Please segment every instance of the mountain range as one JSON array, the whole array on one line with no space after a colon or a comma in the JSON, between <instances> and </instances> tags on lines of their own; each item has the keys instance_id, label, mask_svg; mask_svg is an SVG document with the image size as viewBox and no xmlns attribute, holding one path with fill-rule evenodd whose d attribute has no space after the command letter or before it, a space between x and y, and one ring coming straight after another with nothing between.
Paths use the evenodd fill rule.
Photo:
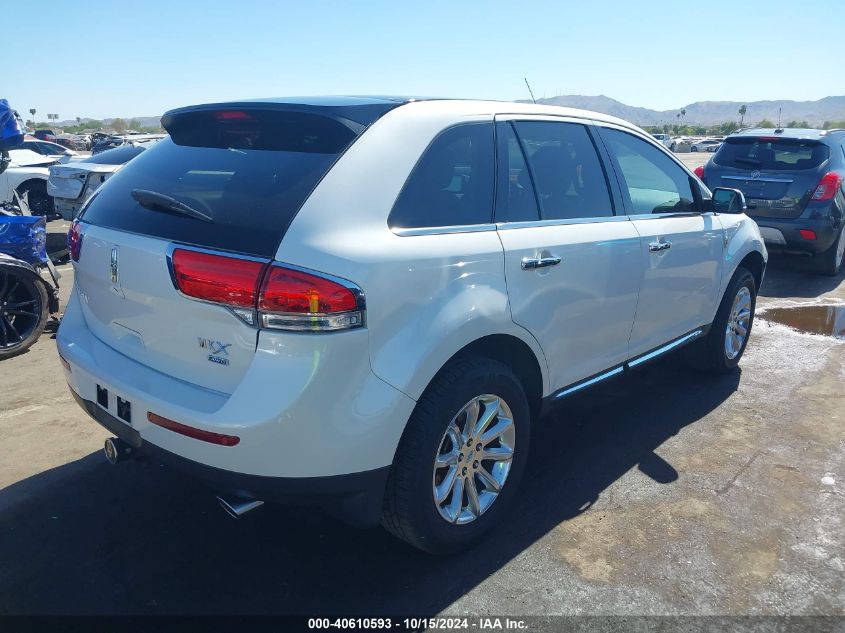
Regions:
<instances>
[{"instance_id":1,"label":"mountain range","mask_svg":"<svg viewBox=\"0 0 845 633\"><path fill-rule=\"evenodd\" d=\"M740 118L738 111L743 104L748 108L743 121L752 125L764 119L777 123L780 111L781 120L784 124L792 120L805 121L812 125L821 125L826 121L845 121L845 96L830 96L814 101L777 100L748 102L718 101L700 101L675 109L661 111L627 105L604 95L593 96L571 95L561 95L549 98L537 99L536 103L579 108L600 112L621 118L642 126L680 123L696 125L710 125L732 121L738 122ZM682 117L677 116L681 110L686 111Z\"/></svg>"},{"instance_id":2,"label":"mountain range","mask_svg":"<svg viewBox=\"0 0 845 633\"><path fill-rule=\"evenodd\" d=\"M604 113L621 118L642 126L646 126L679 123L695 125L710 125L739 120L738 110L743 104L748 108L744 121L752 125L764 119L777 123L779 114L784 124L792 120L805 121L812 125L821 125L826 121L845 121L845 96L830 96L814 101L773 100L748 102L718 101L698 101L676 109L660 111L628 105L606 96L561 95L548 98L537 99L537 103L578 108ZM134 117L143 126L158 127L160 120L159 116ZM61 126L74 125L76 120L65 120L56 125ZM114 119L106 118L103 123L109 124ZM677 117L681 110L685 110L685 115ZM127 122L133 117L122 117Z\"/></svg>"}]
</instances>

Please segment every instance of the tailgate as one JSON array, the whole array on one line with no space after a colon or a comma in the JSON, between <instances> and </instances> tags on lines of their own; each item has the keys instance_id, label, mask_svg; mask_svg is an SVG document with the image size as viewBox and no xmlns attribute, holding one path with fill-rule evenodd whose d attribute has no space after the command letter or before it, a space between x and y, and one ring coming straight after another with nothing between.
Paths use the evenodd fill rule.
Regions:
<instances>
[{"instance_id":1,"label":"tailgate","mask_svg":"<svg viewBox=\"0 0 845 633\"><path fill-rule=\"evenodd\" d=\"M112 348L156 370L184 381L228 394L235 389L254 356L257 331L245 324L225 307L186 298L177 291L171 279L167 261L168 241L86 225L80 257L75 266L75 279L85 320L94 335Z\"/></svg>"}]
</instances>

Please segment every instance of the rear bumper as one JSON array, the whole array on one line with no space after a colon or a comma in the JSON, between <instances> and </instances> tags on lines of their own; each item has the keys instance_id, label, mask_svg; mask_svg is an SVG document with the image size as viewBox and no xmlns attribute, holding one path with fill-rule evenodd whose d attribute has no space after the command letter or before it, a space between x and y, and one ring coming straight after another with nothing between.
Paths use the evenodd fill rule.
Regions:
<instances>
[{"instance_id":1,"label":"rear bumper","mask_svg":"<svg viewBox=\"0 0 845 633\"><path fill-rule=\"evenodd\" d=\"M781 250L812 254L817 254L825 251L831 247L841 229L841 224L835 228L828 217L814 218L778 219L774 218L750 216L758 225L769 249L774 251ZM801 236L799 231L803 229L812 230L816 235L816 240L808 240Z\"/></svg>"},{"instance_id":2,"label":"rear bumper","mask_svg":"<svg viewBox=\"0 0 845 633\"><path fill-rule=\"evenodd\" d=\"M97 404L80 396L71 389L74 399L93 419L116 436L131 446L139 453L206 483L217 492L230 494L272 502L318 506L352 524L361 527L375 526L380 519L383 496L390 467L338 476L293 478L250 475L217 468L196 462L166 450L142 439L139 432L109 413Z\"/></svg>"},{"instance_id":3,"label":"rear bumper","mask_svg":"<svg viewBox=\"0 0 845 633\"><path fill-rule=\"evenodd\" d=\"M251 476L289 479L320 478L361 473L392 465L395 449L416 402L373 374L369 362L367 330L315 336L292 333L260 333L255 357L231 394L209 390L154 370L128 356L118 352L95 337L84 319L75 286L57 335L58 351L68 364L64 375L73 392L84 401L98 403L98 386L108 391L105 407L95 406L112 417L118 418L118 398L131 404L130 429L139 435L141 441L210 468ZM148 421L148 412L199 430L239 437L237 445L225 446L183 435Z\"/></svg>"}]
</instances>

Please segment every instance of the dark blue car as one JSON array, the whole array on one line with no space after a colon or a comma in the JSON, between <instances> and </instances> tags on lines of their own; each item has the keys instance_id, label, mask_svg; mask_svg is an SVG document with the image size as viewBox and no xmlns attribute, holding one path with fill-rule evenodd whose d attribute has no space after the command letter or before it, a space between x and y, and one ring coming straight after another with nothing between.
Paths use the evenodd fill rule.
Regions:
<instances>
[{"instance_id":1,"label":"dark blue car","mask_svg":"<svg viewBox=\"0 0 845 633\"><path fill-rule=\"evenodd\" d=\"M702 168L695 170L709 188L720 187L737 188L745 194L748 208L747 214L757 222L769 250L813 256L816 269L822 274L835 275L842 269L845 241L845 129L832 130L780 128L776 129L749 129L729 136L710 161Z\"/></svg>"}]
</instances>

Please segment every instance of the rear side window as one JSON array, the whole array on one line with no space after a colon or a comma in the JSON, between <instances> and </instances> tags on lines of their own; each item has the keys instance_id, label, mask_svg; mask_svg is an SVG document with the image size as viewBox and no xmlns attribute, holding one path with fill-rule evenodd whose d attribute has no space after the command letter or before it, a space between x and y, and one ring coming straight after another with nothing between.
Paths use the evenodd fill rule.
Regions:
<instances>
[{"instance_id":1,"label":"rear side window","mask_svg":"<svg viewBox=\"0 0 845 633\"><path fill-rule=\"evenodd\" d=\"M394 205L389 218L390 228L414 228L454 226L484 224L492 221L494 175L493 123L473 123L454 126L441 133L425 151L406 182Z\"/></svg>"},{"instance_id":2,"label":"rear side window","mask_svg":"<svg viewBox=\"0 0 845 633\"><path fill-rule=\"evenodd\" d=\"M514 126L527 160L540 208L542 219L572 219L613 216L614 212L604 172L594 145L585 126L580 124L548 121L517 121Z\"/></svg>"},{"instance_id":3,"label":"rear side window","mask_svg":"<svg viewBox=\"0 0 845 633\"><path fill-rule=\"evenodd\" d=\"M829 158L829 148L824 144L816 141L780 138L756 137L728 138L717 152L713 159L716 164L748 170L785 171L815 169Z\"/></svg>"},{"instance_id":4,"label":"rear side window","mask_svg":"<svg viewBox=\"0 0 845 633\"><path fill-rule=\"evenodd\" d=\"M183 243L265 257L273 257L289 223L305 199L338 157L356 137L350 128L331 118L310 113L277 111L215 111L188 112L172 122L169 130L171 135L146 149L110 179L83 214L83 221L107 227ZM212 222L142 206L132 195L133 190L144 190L162 194L213 218ZM97 156L100 162L113 160L117 152L138 150L123 147Z\"/></svg>"},{"instance_id":5,"label":"rear side window","mask_svg":"<svg viewBox=\"0 0 845 633\"><path fill-rule=\"evenodd\" d=\"M631 214L672 213L696 212L697 208L693 194L689 175L666 154L651 144L633 135L615 129L601 128L601 134L618 166L622 180L623 192Z\"/></svg>"}]
</instances>

